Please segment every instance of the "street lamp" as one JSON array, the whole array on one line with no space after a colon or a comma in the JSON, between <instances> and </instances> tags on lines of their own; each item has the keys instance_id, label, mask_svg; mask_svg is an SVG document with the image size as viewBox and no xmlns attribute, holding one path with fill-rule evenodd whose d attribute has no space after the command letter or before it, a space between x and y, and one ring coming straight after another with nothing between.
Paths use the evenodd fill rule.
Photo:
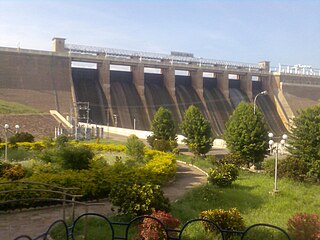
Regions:
<instances>
[{"instance_id":1,"label":"street lamp","mask_svg":"<svg viewBox=\"0 0 320 240\"><path fill-rule=\"evenodd\" d=\"M273 148L275 148L276 152L275 165L274 182L274 188L273 192L275 193L278 192L277 182L278 166L278 154L279 146L280 146L284 147L286 140L289 137L285 134L282 135L282 140L281 138L280 143L275 142L271 139L275 137L274 136L273 133L269 132L268 135L269 139L270 154Z\"/></svg>"},{"instance_id":2,"label":"street lamp","mask_svg":"<svg viewBox=\"0 0 320 240\"><path fill-rule=\"evenodd\" d=\"M255 96L253 104L254 104L254 116L256 112L256 101L258 96L262 95L266 95L267 93L267 91L263 91L259 93Z\"/></svg>"},{"instance_id":3,"label":"street lamp","mask_svg":"<svg viewBox=\"0 0 320 240\"><path fill-rule=\"evenodd\" d=\"M7 124L4 125L5 139L5 161L7 161L8 153L8 133L9 125Z\"/></svg>"},{"instance_id":4,"label":"street lamp","mask_svg":"<svg viewBox=\"0 0 320 240\"><path fill-rule=\"evenodd\" d=\"M134 115L133 124L133 129L136 130L136 119Z\"/></svg>"},{"instance_id":5,"label":"street lamp","mask_svg":"<svg viewBox=\"0 0 320 240\"><path fill-rule=\"evenodd\" d=\"M19 125L15 125L16 133L16 134L19 133L20 126Z\"/></svg>"},{"instance_id":6,"label":"street lamp","mask_svg":"<svg viewBox=\"0 0 320 240\"><path fill-rule=\"evenodd\" d=\"M117 122L118 124L117 118L118 120L118 115L116 114L113 115L114 119L114 124L116 128L117 126Z\"/></svg>"}]
</instances>

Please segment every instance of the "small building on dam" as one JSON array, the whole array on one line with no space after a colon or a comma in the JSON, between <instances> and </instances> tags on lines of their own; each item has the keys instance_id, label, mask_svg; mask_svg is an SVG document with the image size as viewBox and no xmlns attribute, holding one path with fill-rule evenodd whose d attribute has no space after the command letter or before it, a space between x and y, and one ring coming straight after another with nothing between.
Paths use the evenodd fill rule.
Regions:
<instances>
[{"instance_id":1,"label":"small building on dam","mask_svg":"<svg viewBox=\"0 0 320 240\"><path fill-rule=\"evenodd\" d=\"M242 101L252 102L255 96L262 91L267 91L268 95L260 95L256 100L257 105L264 115L270 130L276 134L280 134L288 129L291 119L302 109L318 104L320 97L320 71L304 65L270 67L270 62L262 61L256 64L248 64L193 57L193 54L178 52L167 54L152 53L67 44L64 38L53 38L52 45L52 51L44 51L25 49L0 47L0 95L2 100L16 102L28 105L45 112L55 109L64 116L74 116L79 121L142 130L149 130L154 114L161 105L171 110L178 124L182 119L184 111L192 104L198 107L210 123L215 134L221 136L225 128L225 123L236 106Z\"/></svg>"}]
</instances>

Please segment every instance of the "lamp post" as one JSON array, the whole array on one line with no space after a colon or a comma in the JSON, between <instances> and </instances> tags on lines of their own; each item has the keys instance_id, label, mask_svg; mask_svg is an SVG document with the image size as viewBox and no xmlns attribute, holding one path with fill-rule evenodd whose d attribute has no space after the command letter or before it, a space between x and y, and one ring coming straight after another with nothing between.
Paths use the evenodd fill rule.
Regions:
<instances>
[{"instance_id":1,"label":"lamp post","mask_svg":"<svg viewBox=\"0 0 320 240\"><path fill-rule=\"evenodd\" d=\"M8 153L8 133L9 125L7 124L4 125L5 139L5 161L7 161Z\"/></svg>"},{"instance_id":2,"label":"lamp post","mask_svg":"<svg viewBox=\"0 0 320 240\"><path fill-rule=\"evenodd\" d=\"M16 134L19 133L20 126L19 125L15 125L16 133Z\"/></svg>"},{"instance_id":3,"label":"lamp post","mask_svg":"<svg viewBox=\"0 0 320 240\"><path fill-rule=\"evenodd\" d=\"M118 115L116 114L113 115L114 119L114 124L116 128L117 126L117 122L118 124L117 118L118 120Z\"/></svg>"},{"instance_id":4,"label":"lamp post","mask_svg":"<svg viewBox=\"0 0 320 240\"><path fill-rule=\"evenodd\" d=\"M254 116L256 112L256 101L258 97L258 96L262 95L266 95L267 93L267 91L263 91L259 93L255 96L253 104L254 104Z\"/></svg>"},{"instance_id":5,"label":"lamp post","mask_svg":"<svg viewBox=\"0 0 320 240\"><path fill-rule=\"evenodd\" d=\"M286 140L289 137L285 134L282 135L282 140L281 138L280 143L275 142L271 139L275 137L274 136L273 133L269 132L268 134L269 140L270 153L273 148L275 148L276 152L275 163L274 183L274 188L273 193L277 193L278 191L277 181L278 167L278 155L279 147L281 144L282 148L285 144Z\"/></svg>"},{"instance_id":6,"label":"lamp post","mask_svg":"<svg viewBox=\"0 0 320 240\"><path fill-rule=\"evenodd\" d=\"M136 130L136 119L134 115L133 124L133 129Z\"/></svg>"}]
</instances>

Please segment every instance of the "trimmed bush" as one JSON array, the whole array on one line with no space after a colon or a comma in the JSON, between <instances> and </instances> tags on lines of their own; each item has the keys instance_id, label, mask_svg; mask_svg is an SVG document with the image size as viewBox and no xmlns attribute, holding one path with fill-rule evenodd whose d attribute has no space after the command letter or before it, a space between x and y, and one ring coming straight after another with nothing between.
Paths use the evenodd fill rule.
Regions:
<instances>
[{"instance_id":1,"label":"trimmed bush","mask_svg":"<svg viewBox=\"0 0 320 240\"><path fill-rule=\"evenodd\" d=\"M11 180L17 180L22 179L26 174L26 170L21 166L23 165L19 164L15 163L16 164L4 163L2 161L0 169L0 176L1 178L5 178Z\"/></svg>"},{"instance_id":2,"label":"trimmed bush","mask_svg":"<svg viewBox=\"0 0 320 240\"><path fill-rule=\"evenodd\" d=\"M139 234L141 238L142 239L146 240L150 240L167 239L165 230L163 228L161 224L157 221L151 218L144 218L143 223L139 225ZM172 216L170 213L168 213L161 211L153 210L151 216L159 220L163 223L164 227L168 229L173 229L177 228L180 224L180 221ZM170 237L176 237L177 233L172 233L171 232Z\"/></svg>"},{"instance_id":3,"label":"trimmed bush","mask_svg":"<svg viewBox=\"0 0 320 240\"><path fill-rule=\"evenodd\" d=\"M164 197L163 193L159 185L149 184L140 184L134 183L129 184L125 182L121 182L123 183L114 184L111 190L110 195L110 200L114 206L119 207L118 211L119 213L130 214L136 216L141 215L152 212L152 210L159 209L159 210L168 211L170 207L168 199Z\"/></svg>"},{"instance_id":4,"label":"trimmed bush","mask_svg":"<svg viewBox=\"0 0 320 240\"><path fill-rule=\"evenodd\" d=\"M320 240L320 221L319 217L315 214L299 213L297 213L288 220L288 231L291 237L295 240Z\"/></svg>"},{"instance_id":5,"label":"trimmed bush","mask_svg":"<svg viewBox=\"0 0 320 240\"><path fill-rule=\"evenodd\" d=\"M224 163L233 164L238 167L244 166L246 165L246 161L242 158L239 152L232 152L234 153L230 153L224 156L219 162Z\"/></svg>"},{"instance_id":6,"label":"trimmed bush","mask_svg":"<svg viewBox=\"0 0 320 240\"><path fill-rule=\"evenodd\" d=\"M229 186L233 183L232 182L236 180L239 174L239 171L237 167L233 164L221 163L223 164L217 164L210 169L209 172L208 181L214 185L216 185L220 187L224 187Z\"/></svg>"},{"instance_id":7,"label":"trimmed bush","mask_svg":"<svg viewBox=\"0 0 320 240\"><path fill-rule=\"evenodd\" d=\"M218 209L204 211L200 213L200 218L207 219L214 222L218 225L224 230L241 231L245 229L245 224L243 219L239 211L235 208L232 208L228 210ZM206 230L218 234L217 230L215 226L206 222L201 222L203 223ZM227 238L225 239L232 239L232 237L227 234Z\"/></svg>"},{"instance_id":8,"label":"trimmed bush","mask_svg":"<svg viewBox=\"0 0 320 240\"><path fill-rule=\"evenodd\" d=\"M176 170L177 167L175 158L173 154L166 154L164 155L155 155L152 160L146 163L146 164L143 168L144 171L152 183L163 185L169 182L175 176Z\"/></svg>"},{"instance_id":9,"label":"trimmed bush","mask_svg":"<svg viewBox=\"0 0 320 240\"><path fill-rule=\"evenodd\" d=\"M66 143L69 142L69 138L65 135L61 135L57 137L55 141L56 145L61 146L62 146Z\"/></svg>"},{"instance_id":10,"label":"trimmed bush","mask_svg":"<svg viewBox=\"0 0 320 240\"><path fill-rule=\"evenodd\" d=\"M27 132L20 132L22 133L17 133L10 137L9 140L10 143L14 144L18 142L34 142L34 136L31 134Z\"/></svg>"},{"instance_id":11,"label":"trimmed bush","mask_svg":"<svg viewBox=\"0 0 320 240\"><path fill-rule=\"evenodd\" d=\"M304 181L307 173L308 171L306 163L302 160L296 158L292 156L289 156L285 158L278 161L278 177L281 178L285 177L291 179L299 181ZM266 173L272 176L274 175L275 165L275 160L276 159L273 158L266 160L263 163L263 167Z\"/></svg>"},{"instance_id":12,"label":"trimmed bush","mask_svg":"<svg viewBox=\"0 0 320 240\"><path fill-rule=\"evenodd\" d=\"M64 169L71 169L75 170L88 169L89 167L90 160L93 158L94 154L89 148L82 146L66 146L59 150L58 155L59 162Z\"/></svg>"},{"instance_id":13,"label":"trimmed bush","mask_svg":"<svg viewBox=\"0 0 320 240\"><path fill-rule=\"evenodd\" d=\"M29 151L32 150L39 151L45 149L46 145L45 144L47 143L39 141L41 142L31 142L33 143L27 142L18 142L17 145L19 148L22 148Z\"/></svg>"}]
</instances>

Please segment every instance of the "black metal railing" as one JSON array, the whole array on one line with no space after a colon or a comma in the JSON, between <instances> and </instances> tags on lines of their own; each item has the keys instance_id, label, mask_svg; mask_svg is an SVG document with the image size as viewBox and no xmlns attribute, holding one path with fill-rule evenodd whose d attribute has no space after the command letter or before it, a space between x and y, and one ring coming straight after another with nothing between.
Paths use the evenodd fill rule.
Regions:
<instances>
[{"instance_id":1,"label":"black metal railing","mask_svg":"<svg viewBox=\"0 0 320 240\"><path fill-rule=\"evenodd\" d=\"M72 222L75 218L75 209L76 205L84 206L87 214L88 212L89 206L100 205L104 205L104 203L89 203L76 200L82 197L82 195L69 193L71 191L75 190L79 190L79 188L67 188L56 186L56 185L37 182L25 181L9 181L7 182L0 182L0 186L11 185L15 186L13 189L9 188L9 190L0 190L0 211L6 211L6 208L10 208L10 204L16 204L14 208L18 208L25 205L28 207L32 207L32 202L36 201L37 202L47 203L48 205L57 204L62 204L62 218L65 222L66 218L66 209L68 204L71 205L72 211ZM33 197L38 193L46 193L53 194L46 197ZM16 194L14 193L19 193L19 198L14 197L13 199L10 199L10 195ZM21 197L23 192L29 193L25 197ZM22 185L22 188L17 187Z\"/></svg>"},{"instance_id":2,"label":"black metal railing","mask_svg":"<svg viewBox=\"0 0 320 240\"><path fill-rule=\"evenodd\" d=\"M208 239L235 240L291 240L290 236L282 228L268 224L255 224L247 228L243 231L236 231L224 230L217 224L211 220L199 218L188 221L179 229L172 229L166 228L164 224L158 219L148 215L137 217L128 222L113 222L103 215L95 213L86 213L81 215L69 226L65 221L59 220L51 224L46 232L34 238L24 235L18 237L13 240L71 240L76 240L80 239L91 240L105 239L112 240L131 240L145 239L140 234L142 224L145 219L152 219L157 226L156 231L162 234L162 238L147 238L150 239L184 240L210 240Z\"/></svg>"}]
</instances>

